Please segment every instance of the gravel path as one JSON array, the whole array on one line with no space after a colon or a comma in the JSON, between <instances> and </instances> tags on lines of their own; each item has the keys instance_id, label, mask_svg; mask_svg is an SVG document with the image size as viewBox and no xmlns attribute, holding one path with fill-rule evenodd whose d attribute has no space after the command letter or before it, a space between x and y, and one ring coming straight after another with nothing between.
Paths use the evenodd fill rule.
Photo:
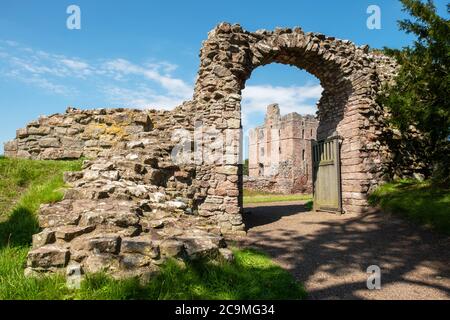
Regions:
<instances>
[{"instance_id":1,"label":"gravel path","mask_svg":"<svg viewBox=\"0 0 450 320\"><path fill-rule=\"evenodd\" d=\"M308 212L301 202L288 202L247 206L244 216L245 222L249 229L247 238L241 240L240 245L256 247L270 254L278 264L291 272L299 281L303 282L309 294L309 299L450 299L450 239L422 229L397 218L380 213L361 216ZM368 276L366 269L372 265L378 265L381 269L382 290L367 290L366 283Z\"/></svg>"}]
</instances>

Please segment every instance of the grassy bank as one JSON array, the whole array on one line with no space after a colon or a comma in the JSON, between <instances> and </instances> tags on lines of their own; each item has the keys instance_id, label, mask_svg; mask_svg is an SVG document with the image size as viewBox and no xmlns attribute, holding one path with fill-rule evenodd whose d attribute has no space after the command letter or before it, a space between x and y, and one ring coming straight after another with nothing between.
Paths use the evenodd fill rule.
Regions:
<instances>
[{"instance_id":1,"label":"grassy bank","mask_svg":"<svg viewBox=\"0 0 450 320\"><path fill-rule=\"evenodd\" d=\"M435 188L428 182L420 182L413 180L403 180L386 184L380 187L371 195L369 200L371 204L380 206L385 212L395 214L405 218L415 223L429 227L439 232L450 235L450 190L446 189Z\"/></svg>"},{"instance_id":2,"label":"grassy bank","mask_svg":"<svg viewBox=\"0 0 450 320\"><path fill-rule=\"evenodd\" d=\"M23 274L26 257L30 247L31 237L38 229L35 213L41 203L47 203L60 200L62 196L61 190L64 186L62 176L64 171L80 170L81 161L42 161L16 160L0 158L0 196L2 209L0 216L0 299L88 299L257 299L300 299L305 297L305 292L289 273L272 262L265 254L251 250L234 250L236 259L233 263L219 262L214 263L205 261L190 263L183 267L176 263L170 262L163 266L161 274L144 287L135 280L117 281L103 275L90 275L78 290L68 290L64 276L52 276L40 278L26 278Z\"/></svg>"},{"instance_id":3,"label":"grassy bank","mask_svg":"<svg viewBox=\"0 0 450 320\"><path fill-rule=\"evenodd\" d=\"M8 245L17 246L28 246L31 241L31 235L38 230L37 222L34 214L42 203L50 203L58 201L62 198L63 194L61 189L64 187L63 176L63 172L68 171L76 171L81 169L81 161L44 161L20 160L0 158L0 248Z\"/></svg>"},{"instance_id":4,"label":"grassy bank","mask_svg":"<svg viewBox=\"0 0 450 320\"><path fill-rule=\"evenodd\" d=\"M312 195L298 194L278 194L263 192L254 191L248 190L244 190L244 204L250 204L265 203L276 202L299 201L312 201Z\"/></svg>"}]
</instances>

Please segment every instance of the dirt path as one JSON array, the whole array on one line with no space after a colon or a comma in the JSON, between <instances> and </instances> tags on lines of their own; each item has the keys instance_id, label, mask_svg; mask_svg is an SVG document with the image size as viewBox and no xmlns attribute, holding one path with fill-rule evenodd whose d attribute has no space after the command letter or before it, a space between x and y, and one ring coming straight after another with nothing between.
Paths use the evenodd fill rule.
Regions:
<instances>
[{"instance_id":1,"label":"dirt path","mask_svg":"<svg viewBox=\"0 0 450 320\"><path fill-rule=\"evenodd\" d=\"M416 227L400 219L382 214L372 214L363 216L349 215L338 216L333 214L308 212L302 204L297 202L282 203L247 206L244 217L248 230L248 236L241 244L258 248L270 254L281 266L292 272L297 279L304 283L311 299L450 299L450 239ZM366 283L368 276L366 269L372 265L378 265L381 269L382 290L367 290Z\"/></svg>"}]
</instances>

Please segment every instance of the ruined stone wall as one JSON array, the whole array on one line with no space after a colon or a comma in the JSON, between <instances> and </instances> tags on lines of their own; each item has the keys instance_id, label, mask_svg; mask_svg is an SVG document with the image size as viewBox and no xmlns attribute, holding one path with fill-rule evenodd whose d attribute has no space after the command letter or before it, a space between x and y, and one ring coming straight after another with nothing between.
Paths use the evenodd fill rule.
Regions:
<instances>
[{"instance_id":1,"label":"ruined stone wall","mask_svg":"<svg viewBox=\"0 0 450 320\"><path fill-rule=\"evenodd\" d=\"M173 133L178 129L182 129L192 133L193 127L188 110L192 107L188 102L172 111L129 109L105 109L83 110L68 108L65 113L42 117L28 124L25 128L17 130L17 138L5 144L5 156L30 159L53 160L86 158L95 161L99 159L109 159L120 156L134 157L134 152L144 148L148 159L140 159L151 167L142 171L142 183L163 187L169 200L180 197L191 206L191 210L196 210L197 202L195 196L199 190L193 181L195 174L195 167L190 163L178 165L174 163L171 153L174 147L179 141L175 139ZM89 198L107 198L108 194L104 192L103 188L87 188L90 193ZM129 177L115 172L110 174L113 180L125 180ZM91 179L107 177L93 173L88 170L87 174Z\"/></svg>"},{"instance_id":2,"label":"ruined stone wall","mask_svg":"<svg viewBox=\"0 0 450 320\"><path fill-rule=\"evenodd\" d=\"M80 110L69 107L65 113L41 117L37 120L30 123L24 128L16 130L16 139L5 144L5 156L33 159L53 160L58 159L77 159L82 157L95 158L105 155L113 149L125 149L126 143L143 133L151 131L154 123L161 123L164 117L169 117L167 112L147 111L128 109L110 109Z\"/></svg>"},{"instance_id":3,"label":"ruined stone wall","mask_svg":"<svg viewBox=\"0 0 450 320\"><path fill-rule=\"evenodd\" d=\"M265 123L263 126L251 130L249 134L249 177L245 180L244 188L262 191L290 194L293 193L312 193L312 159L311 155L312 141L316 139L318 125L318 121L312 116L301 116L295 112L281 117L279 106L275 104L268 106ZM263 181L265 178L267 182Z\"/></svg>"},{"instance_id":4,"label":"ruined stone wall","mask_svg":"<svg viewBox=\"0 0 450 320\"><path fill-rule=\"evenodd\" d=\"M172 152L180 140L172 134L178 129L193 132L193 125L191 120L192 104L188 102L172 111L117 109L103 109L84 111L69 108L66 113L41 118L18 131L17 139L8 143L8 156L38 159L62 159L86 156L91 159L84 161L82 171L65 173L64 178L69 187L60 202L41 206L37 217L41 231L33 236L33 249L29 252L25 273L29 275L66 272L69 277L87 273L106 272L118 277L140 276L144 280L148 280L157 272L161 263L168 258L185 259L196 259L202 257L231 259L232 253L227 249L217 223L198 215L198 204L204 200L201 196L201 186L196 179L196 167L190 163L176 164L172 157Z\"/></svg>"}]
</instances>

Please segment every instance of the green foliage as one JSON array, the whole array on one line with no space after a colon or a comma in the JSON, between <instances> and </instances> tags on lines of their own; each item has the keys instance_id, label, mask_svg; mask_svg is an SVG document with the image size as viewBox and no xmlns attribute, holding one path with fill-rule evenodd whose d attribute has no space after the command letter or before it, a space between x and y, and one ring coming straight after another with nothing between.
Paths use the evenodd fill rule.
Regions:
<instances>
[{"instance_id":1,"label":"green foliage","mask_svg":"<svg viewBox=\"0 0 450 320\"><path fill-rule=\"evenodd\" d=\"M412 125L425 135L427 149L424 153L428 154L434 171L434 176L448 185L450 178L449 159L450 149L449 143L450 131L450 77L449 73L450 63L450 21L438 15L434 3L430 0L425 3L419 0L400 0L404 6L404 10L412 16L414 20L404 20L399 22L399 27L407 33L415 35L416 39L413 46L398 50L385 49L386 53L395 56L401 65L401 69L394 85L381 97L380 102L392 112L392 124L404 132ZM447 10L450 12L450 5Z\"/></svg>"},{"instance_id":2,"label":"green foliage","mask_svg":"<svg viewBox=\"0 0 450 320\"><path fill-rule=\"evenodd\" d=\"M420 182L413 180L403 180L386 184L379 187L369 198L370 205L378 205L386 212L401 216L416 223L430 227L445 234L450 235L450 190L436 187L429 182Z\"/></svg>"},{"instance_id":3,"label":"green foliage","mask_svg":"<svg viewBox=\"0 0 450 320\"><path fill-rule=\"evenodd\" d=\"M288 272L275 264L264 254L251 250L234 250L236 259L233 263L200 261L189 263L183 266L173 260L162 266L162 272L147 285L141 285L137 279L131 279L119 281L102 274L88 275L79 290L67 289L65 277L60 275L45 276L38 278L28 278L24 276L24 268L32 236L38 229L35 213L41 203L47 203L60 200L62 196L60 189L64 186L62 175L63 171L75 171L81 169L81 161L35 161L0 158L0 198L7 203L3 204L0 223L0 300L43 300L96 299L120 300L129 299L301 299L306 296L305 291Z\"/></svg>"},{"instance_id":4,"label":"green foliage","mask_svg":"<svg viewBox=\"0 0 450 320\"><path fill-rule=\"evenodd\" d=\"M249 173L249 159L247 159L244 161L243 168L243 175L247 175L248 177Z\"/></svg>"},{"instance_id":5,"label":"green foliage","mask_svg":"<svg viewBox=\"0 0 450 320\"><path fill-rule=\"evenodd\" d=\"M312 211L314 207L314 203L312 199L311 201L309 201L305 204L305 208L309 211Z\"/></svg>"}]
</instances>

